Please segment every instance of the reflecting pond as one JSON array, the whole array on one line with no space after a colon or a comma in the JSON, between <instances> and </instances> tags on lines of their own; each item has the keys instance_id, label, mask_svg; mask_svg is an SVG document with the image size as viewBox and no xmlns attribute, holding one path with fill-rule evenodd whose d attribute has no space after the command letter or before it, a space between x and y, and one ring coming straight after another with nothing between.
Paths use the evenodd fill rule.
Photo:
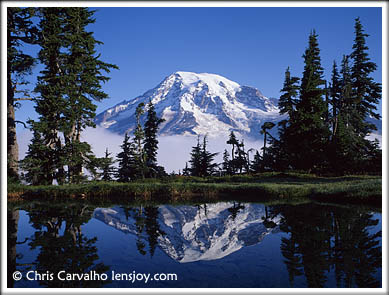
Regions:
<instances>
[{"instance_id":1,"label":"reflecting pond","mask_svg":"<svg viewBox=\"0 0 389 295\"><path fill-rule=\"evenodd\" d=\"M382 261L381 234L381 214L372 209L311 203L292 205L270 205L255 203L220 202L215 203L192 205L127 206L119 205L103 208L81 203L58 204L42 203L26 203L8 210L8 287L189 287L250 287L254 288L275 287L382 287L381 268Z\"/></svg>"}]
</instances>

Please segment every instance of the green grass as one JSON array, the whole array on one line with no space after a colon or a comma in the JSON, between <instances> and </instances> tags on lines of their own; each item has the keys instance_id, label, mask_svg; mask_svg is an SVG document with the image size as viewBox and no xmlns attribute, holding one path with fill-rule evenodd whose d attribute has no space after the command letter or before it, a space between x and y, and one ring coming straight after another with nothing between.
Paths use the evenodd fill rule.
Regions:
<instances>
[{"instance_id":1,"label":"green grass","mask_svg":"<svg viewBox=\"0 0 389 295\"><path fill-rule=\"evenodd\" d=\"M307 174L285 173L266 173L255 175L241 175L203 178L179 176L162 180L149 180L142 182L123 183L109 182L97 182L57 186L29 186L17 184L8 184L8 200L22 199L33 200L56 200L77 199L94 201L128 201L132 202L145 201L150 201L166 203L227 200L246 201L281 201L314 200L337 203L344 203L367 204L380 206L382 197L382 180L380 176L354 176L332 177L320 177Z\"/></svg>"}]
</instances>

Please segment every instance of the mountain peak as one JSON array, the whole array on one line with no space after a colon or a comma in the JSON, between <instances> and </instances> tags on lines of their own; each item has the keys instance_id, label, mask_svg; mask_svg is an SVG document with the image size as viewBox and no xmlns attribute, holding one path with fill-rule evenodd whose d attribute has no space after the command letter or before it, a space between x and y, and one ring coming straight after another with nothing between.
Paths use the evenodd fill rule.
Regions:
<instances>
[{"instance_id":1,"label":"mountain peak","mask_svg":"<svg viewBox=\"0 0 389 295\"><path fill-rule=\"evenodd\" d=\"M204 83L214 90L215 90L221 87L228 88L229 90L236 91L240 88L239 84L224 77L216 74L206 73L199 73L180 71L174 73L175 76L180 77L184 86L189 87L194 86L200 82Z\"/></svg>"},{"instance_id":2,"label":"mountain peak","mask_svg":"<svg viewBox=\"0 0 389 295\"><path fill-rule=\"evenodd\" d=\"M283 118L279 113L276 102L264 96L257 88L242 86L237 83L217 74L177 71L164 79L159 85L140 96L128 101L124 101L96 116L95 123L114 132L122 134L133 131L135 127L135 110L137 105L142 102L146 104L151 100L158 115L166 120L160 127L160 134L167 135L203 135L207 134L211 137L228 135L232 130L238 134L256 138L260 137L260 126L266 121L277 121Z\"/></svg>"}]
</instances>

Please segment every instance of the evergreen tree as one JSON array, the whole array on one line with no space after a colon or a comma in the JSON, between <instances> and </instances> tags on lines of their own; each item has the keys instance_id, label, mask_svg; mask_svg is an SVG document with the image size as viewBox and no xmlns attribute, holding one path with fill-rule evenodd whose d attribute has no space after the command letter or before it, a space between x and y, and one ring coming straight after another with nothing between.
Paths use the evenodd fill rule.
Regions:
<instances>
[{"instance_id":1,"label":"evergreen tree","mask_svg":"<svg viewBox=\"0 0 389 295\"><path fill-rule=\"evenodd\" d=\"M82 174L83 167L91 166L89 162L95 159L88 143L81 141L81 133L87 126L94 127L93 119L95 115L96 107L91 100L100 100L108 97L101 89L101 83L110 80L101 72L109 72L111 68L118 68L114 65L108 64L101 61L95 50L95 46L102 43L94 39L93 33L85 31L87 26L95 21L92 17L94 12L84 8L64 8L48 7L41 9L41 20L39 25L42 37L39 42L41 49L38 56L44 68L40 73L35 91L41 95L36 101L36 110L39 115L39 121L31 123L32 128L44 136L43 144L51 149L50 157L55 164L54 170L49 173L60 183L65 182L66 170L68 182L78 182L85 178Z\"/></svg>"},{"instance_id":2,"label":"evergreen tree","mask_svg":"<svg viewBox=\"0 0 389 295\"><path fill-rule=\"evenodd\" d=\"M225 148L223 155L222 169L224 174L228 175L232 175L232 171L231 166L230 156L227 150Z\"/></svg>"},{"instance_id":3,"label":"evergreen tree","mask_svg":"<svg viewBox=\"0 0 389 295\"><path fill-rule=\"evenodd\" d=\"M31 56L22 51L23 44L36 44L38 37L38 32L36 27L33 23L31 19L36 13L36 8L28 8L8 7L7 10L7 169L9 178L18 179L18 153L19 153L16 134L15 108L19 105L18 101L25 100L31 100L28 92L20 87L28 83L22 78L31 73L31 70L35 63L35 59Z\"/></svg>"},{"instance_id":4,"label":"evergreen tree","mask_svg":"<svg viewBox=\"0 0 389 295\"><path fill-rule=\"evenodd\" d=\"M340 110L342 107L341 100L340 102L342 88L341 90L341 83L340 76L338 72L336 61L334 61L333 65L331 81L330 90L331 103L332 113L332 138L336 135L338 123L339 118Z\"/></svg>"},{"instance_id":5,"label":"evergreen tree","mask_svg":"<svg viewBox=\"0 0 389 295\"><path fill-rule=\"evenodd\" d=\"M45 183L51 184L54 179L57 178L57 174L61 174L60 178L57 182L62 183L63 167L65 158L62 152L62 145L59 133L61 127L62 113L65 103L64 99L65 91L65 80L63 79L63 65L62 61L65 57L65 53L61 50L63 47L64 34L63 25L64 8L49 7L41 9L40 32L42 36L39 41L41 48L38 55L39 60L44 67L37 79L38 81L34 91L40 94L40 97L35 99L36 104L35 109L39 116L38 122L29 121L34 134L40 134L41 136L39 143L43 145L41 148L46 150L46 157L47 165L42 166L42 169L49 169L41 172L48 177ZM39 159L31 159L34 155L34 153L27 155L27 162L32 162Z\"/></svg>"},{"instance_id":6,"label":"evergreen tree","mask_svg":"<svg viewBox=\"0 0 389 295\"><path fill-rule=\"evenodd\" d=\"M261 157L258 151L255 152L254 158L251 164L251 169L254 173L258 173L262 171L263 166L263 162Z\"/></svg>"},{"instance_id":7,"label":"evergreen tree","mask_svg":"<svg viewBox=\"0 0 389 295\"><path fill-rule=\"evenodd\" d=\"M325 101L325 113L324 118L326 123L329 127L330 129L330 123L331 119L330 112L330 102L329 93L330 91L327 82L327 80L324 80L325 84L323 85L325 85L323 91L324 89Z\"/></svg>"},{"instance_id":8,"label":"evergreen tree","mask_svg":"<svg viewBox=\"0 0 389 295\"><path fill-rule=\"evenodd\" d=\"M241 142L237 141L236 148L237 146L236 152L235 150L236 156L232 161L232 165L234 168L239 170L239 173L243 173L243 169L249 170L247 169L247 165L246 154L244 148L244 141L242 140Z\"/></svg>"},{"instance_id":9,"label":"evergreen tree","mask_svg":"<svg viewBox=\"0 0 389 295\"><path fill-rule=\"evenodd\" d=\"M145 133L141 125L141 117L144 113L144 103L140 103L137 107L135 112L136 118L136 127L134 133L134 144L135 148L134 153L134 166L136 178L144 179L147 172L146 161L146 156L144 148Z\"/></svg>"},{"instance_id":10,"label":"evergreen tree","mask_svg":"<svg viewBox=\"0 0 389 295\"><path fill-rule=\"evenodd\" d=\"M217 163L213 163L215 157L218 153L212 153L207 150L207 136L204 136L203 140L203 144L200 144L200 137L198 137L196 146L192 147L191 158L189 162L191 166L189 169L191 176L197 176L204 177L212 175L215 171L215 170L218 165Z\"/></svg>"},{"instance_id":11,"label":"evergreen tree","mask_svg":"<svg viewBox=\"0 0 389 295\"><path fill-rule=\"evenodd\" d=\"M101 167L100 165L102 172L102 180L107 181L112 181L112 177L114 173L114 169L112 166L114 162L113 158L109 156L112 154L108 152L108 148L107 148L105 153L105 157L101 159Z\"/></svg>"},{"instance_id":12,"label":"evergreen tree","mask_svg":"<svg viewBox=\"0 0 389 295\"><path fill-rule=\"evenodd\" d=\"M26 171L24 175L24 180L33 185L37 185L41 184L46 185L52 184L53 177L51 173L54 169L54 164L50 157L51 152L50 148L46 146L43 142L43 137L36 129L33 133L33 137L27 151L26 156L20 163L21 168Z\"/></svg>"},{"instance_id":13,"label":"evergreen tree","mask_svg":"<svg viewBox=\"0 0 389 295\"><path fill-rule=\"evenodd\" d=\"M201 150L200 137L198 137L197 140L197 145L193 147L192 148L191 154L191 159L189 160L190 166L189 170L192 177L193 176L201 176Z\"/></svg>"},{"instance_id":14,"label":"evergreen tree","mask_svg":"<svg viewBox=\"0 0 389 295\"><path fill-rule=\"evenodd\" d=\"M330 131L325 119L325 115L327 111L326 103L323 99L323 90L320 86L324 85L323 74L320 57L320 51L317 40L317 34L313 31L309 37L309 44L303 56L305 64L303 75L300 88L300 96L296 106L296 110L290 118L289 123L285 130L288 140L288 156L290 161L294 168L309 171L320 171L326 164L326 144L327 146Z\"/></svg>"},{"instance_id":15,"label":"evergreen tree","mask_svg":"<svg viewBox=\"0 0 389 295\"><path fill-rule=\"evenodd\" d=\"M381 171L381 152L377 143L369 141L367 137L376 127L366 119L370 117L378 119L381 117L376 113L378 103L381 97L381 85L373 81L370 75L378 68L368 57L365 39L368 35L364 31L358 17L355 24L355 39L351 56L352 66L349 65L350 56L344 56L340 75L335 61L333 65L331 81L329 88L323 78L323 70L320 59L316 32L311 32L309 39L309 45L303 56L305 65L299 93L299 97L296 101L297 88L294 84L299 80L296 78L292 79L288 68L285 74L285 80L280 101L280 113L289 115L289 119L279 122L279 139L271 139L271 145L267 154L269 163L275 170L296 169L321 172L330 170L338 174ZM372 162L377 163L376 167L370 166Z\"/></svg>"},{"instance_id":16,"label":"evergreen tree","mask_svg":"<svg viewBox=\"0 0 389 295\"><path fill-rule=\"evenodd\" d=\"M117 69L116 65L106 63L100 60L95 49L96 45L103 44L93 37L93 33L87 31L86 27L96 21L93 17L94 11L81 7L70 7L65 9L64 40L64 46L68 51L64 60L64 72L66 79L66 103L63 110L62 130L65 138L65 149L67 149L67 164L70 182L74 182L73 179L81 174L83 166L88 159L88 154L91 154L91 147L85 142L81 143L81 131L87 127L95 127L93 120L95 116L96 107L92 100L101 101L109 96L102 89L101 83L110 79L101 72L109 73L112 68Z\"/></svg>"},{"instance_id":17,"label":"evergreen tree","mask_svg":"<svg viewBox=\"0 0 389 295\"><path fill-rule=\"evenodd\" d=\"M380 115L376 112L378 104L381 98L381 84L374 81L370 74L374 72L377 68L376 64L369 59L367 51L368 49L365 39L369 35L365 33L359 18L355 19L355 36L353 48L353 52L351 53L351 57L353 60L353 65L351 69L351 74L353 89L353 99L356 106L356 110L359 117L357 118L353 118L353 124L359 134L364 135L375 129L373 124L368 124L365 120L369 115L376 119L380 119Z\"/></svg>"},{"instance_id":18,"label":"evergreen tree","mask_svg":"<svg viewBox=\"0 0 389 295\"><path fill-rule=\"evenodd\" d=\"M233 131L231 131L229 138L229 140L225 143L233 145L232 146L231 156L232 158L231 163L231 167L230 167L233 174L234 174L236 170L234 158L235 154L235 146L238 146L239 143Z\"/></svg>"},{"instance_id":19,"label":"evergreen tree","mask_svg":"<svg viewBox=\"0 0 389 295\"><path fill-rule=\"evenodd\" d=\"M270 138L270 146L267 152L268 165L271 163L273 170L282 171L288 168L289 162L293 157L293 150L289 147L293 141L291 137L291 129L289 128L291 119L295 117L296 106L298 101L297 97L298 95L299 85L297 85L299 78L295 77L291 77L289 66L285 73L285 79L283 87L280 92L282 93L278 104L281 114L287 114L289 118L282 120L278 123L278 138Z\"/></svg>"},{"instance_id":20,"label":"evergreen tree","mask_svg":"<svg viewBox=\"0 0 389 295\"><path fill-rule=\"evenodd\" d=\"M207 136L205 135L203 139L203 143L201 148L200 161L200 176L209 176L213 174L218 165L217 163L213 163L214 159L218 153L212 153L207 150Z\"/></svg>"},{"instance_id":21,"label":"evergreen tree","mask_svg":"<svg viewBox=\"0 0 389 295\"><path fill-rule=\"evenodd\" d=\"M276 125L272 122L266 122L261 126L261 130L260 133L264 135L264 145L262 149L263 149L263 154L262 159L263 157L263 167L264 169L267 165L268 167L267 155L266 150L267 138L268 134L271 138L271 136L267 130L273 129L272 128Z\"/></svg>"},{"instance_id":22,"label":"evergreen tree","mask_svg":"<svg viewBox=\"0 0 389 295\"><path fill-rule=\"evenodd\" d=\"M90 179L93 181L97 181L101 179L101 170L103 165L104 159L105 158L101 158L94 156L96 155L91 155L89 156L89 160L87 163L85 167L88 171L90 175ZM83 180L87 180L89 178L85 175L86 176L81 176L81 175L77 177L79 177L79 181Z\"/></svg>"},{"instance_id":23,"label":"evergreen tree","mask_svg":"<svg viewBox=\"0 0 389 295\"><path fill-rule=\"evenodd\" d=\"M147 118L146 120L144 130L145 135L144 146L144 150L146 158L146 163L148 170L147 177L157 177L157 156L158 146L157 133L160 125L165 119L158 118L155 110L154 106L150 100L148 106Z\"/></svg>"},{"instance_id":24,"label":"evergreen tree","mask_svg":"<svg viewBox=\"0 0 389 295\"><path fill-rule=\"evenodd\" d=\"M341 77L339 83L339 90L334 89L335 95L338 90L339 92L339 98L333 104L334 108L336 103L336 111L332 113L337 116L334 118L335 123L332 132L332 137L330 149L331 161L331 167L332 171L339 174L343 174L347 171L351 172L355 162L355 156L359 155L358 148L357 139L354 128L351 124L351 117L354 110L351 95L352 91L351 74L347 55L344 56L342 61L341 72ZM336 80L336 74L334 74L335 78L333 78L333 87L338 83Z\"/></svg>"},{"instance_id":25,"label":"evergreen tree","mask_svg":"<svg viewBox=\"0 0 389 295\"><path fill-rule=\"evenodd\" d=\"M296 98L298 94L299 85L295 85L299 82L299 77L291 77L290 70L289 66L285 72L285 78L283 87L281 90L282 95L280 97L278 104L280 110L280 114L288 114L290 117L293 112L294 112L297 102Z\"/></svg>"},{"instance_id":26,"label":"evergreen tree","mask_svg":"<svg viewBox=\"0 0 389 295\"><path fill-rule=\"evenodd\" d=\"M365 38L369 35L365 33L359 18L355 19L355 37L351 56L353 63L351 70L352 96L352 112L350 118L350 123L353 127L356 136L358 147L355 156L355 169L361 171L365 168L362 167L371 159L365 154L365 150L371 150L373 147L373 143L366 139L367 135L377 128L373 124L368 122L367 119L369 116L373 118L380 119L380 115L376 112L378 103L381 98L381 84L374 81L370 75L377 69L377 65L369 59L367 51L368 49ZM379 172L381 168L377 167Z\"/></svg>"},{"instance_id":27,"label":"evergreen tree","mask_svg":"<svg viewBox=\"0 0 389 295\"><path fill-rule=\"evenodd\" d=\"M190 170L188 166L188 162L186 162L185 168L183 170L182 175L185 176L189 176L190 174Z\"/></svg>"},{"instance_id":28,"label":"evergreen tree","mask_svg":"<svg viewBox=\"0 0 389 295\"><path fill-rule=\"evenodd\" d=\"M133 179L134 173L134 164L133 153L134 147L133 143L130 143L129 140L130 139L127 133L126 132L123 143L121 146L122 151L117 155L118 160L118 164L117 177L119 182L128 182Z\"/></svg>"}]
</instances>

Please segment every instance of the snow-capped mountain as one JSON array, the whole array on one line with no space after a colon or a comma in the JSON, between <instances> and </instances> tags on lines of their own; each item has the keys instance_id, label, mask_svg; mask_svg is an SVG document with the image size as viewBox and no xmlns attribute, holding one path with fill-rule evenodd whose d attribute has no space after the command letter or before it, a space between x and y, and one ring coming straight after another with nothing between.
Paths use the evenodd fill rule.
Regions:
<instances>
[{"instance_id":1,"label":"snow-capped mountain","mask_svg":"<svg viewBox=\"0 0 389 295\"><path fill-rule=\"evenodd\" d=\"M211 137L230 134L231 129L238 134L256 138L260 137L260 127L266 120L275 122L281 119L277 105L277 100L265 97L259 90L252 87L242 86L237 83L215 74L186 72L176 72L163 80L158 86L131 100L124 101L98 115L95 120L96 124L108 129L113 132L123 134L127 131L131 132L135 126L135 110L138 104L142 102L146 104L151 100L154 105L158 116L164 118L165 122L160 125L160 135L186 135L207 134Z\"/></svg>"},{"instance_id":2,"label":"snow-capped mountain","mask_svg":"<svg viewBox=\"0 0 389 295\"><path fill-rule=\"evenodd\" d=\"M235 204L227 202L224 203L210 204L199 206L171 206L167 205L158 207L158 215L156 220L162 233L158 238L158 247L173 259L181 263L203 260L214 260L222 258L244 247L260 243L267 234L278 231L279 217L271 220L266 219L265 207L260 204ZM121 231L136 235L137 231L135 211L125 214L122 208L118 207L111 208L99 208L94 211L93 217ZM147 236L141 234L142 239L147 243Z\"/></svg>"}]
</instances>

